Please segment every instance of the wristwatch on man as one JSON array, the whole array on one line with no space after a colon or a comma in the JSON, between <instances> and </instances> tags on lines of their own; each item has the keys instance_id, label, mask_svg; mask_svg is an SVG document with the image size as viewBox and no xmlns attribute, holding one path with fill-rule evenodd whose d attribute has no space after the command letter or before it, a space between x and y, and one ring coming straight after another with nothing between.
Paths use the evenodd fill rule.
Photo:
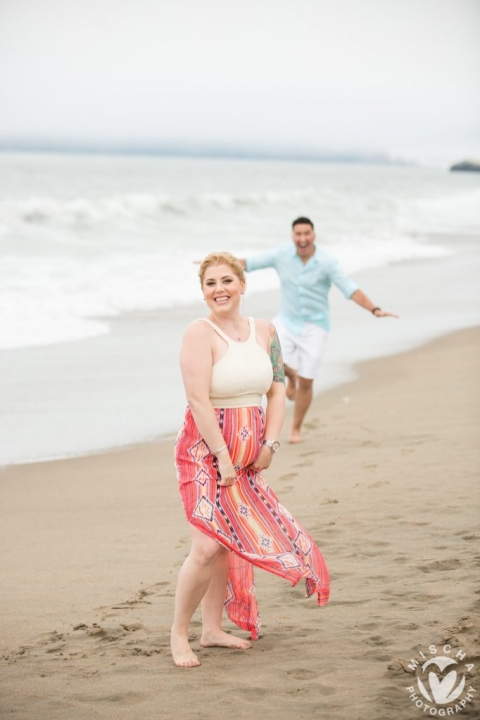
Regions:
<instances>
[{"instance_id":1,"label":"wristwatch on man","mask_svg":"<svg viewBox=\"0 0 480 720\"><path fill-rule=\"evenodd\" d=\"M264 445L268 446L272 453L273 453L277 452L280 448L280 444L278 441L268 440L264 439L266 440L263 440L262 445Z\"/></svg>"}]
</instances>

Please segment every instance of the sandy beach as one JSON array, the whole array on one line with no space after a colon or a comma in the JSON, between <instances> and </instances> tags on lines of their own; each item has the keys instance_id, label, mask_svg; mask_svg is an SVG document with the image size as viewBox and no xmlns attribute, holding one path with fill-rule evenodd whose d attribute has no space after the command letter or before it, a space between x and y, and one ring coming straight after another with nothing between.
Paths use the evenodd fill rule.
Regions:
<instances>
[{"instance_id":1,"label":"sandy beach","mask_svg":"<svg viewBox=\"0 0 480 720\"><path fill-rule=\"evenodd\" d=\"M0 597L1 717L23 720L144 719L210 720L226 718L372 720L420 718L424 713L411 702L407 689L415 680L407 664L430 646L460 648L475 666L466 677L477 693L457 717L480 718L479 523L480 328L459 331L413 351L357 365L359 379L318 396L308 419L305 442L300 446L283 445L266 477L281 499L311 533L323 551L332 576L331 603L320 609L302 590L257 570L257 592L262 618L262 636L248 652L198 648L197 621L191 639L203 665L191 671L174 668L168 651L176 576L190 542L176 483L171 439L77 459L8 467L0 473L1 511L0 527L2 592Z\"/></svg>"}]
</instances>

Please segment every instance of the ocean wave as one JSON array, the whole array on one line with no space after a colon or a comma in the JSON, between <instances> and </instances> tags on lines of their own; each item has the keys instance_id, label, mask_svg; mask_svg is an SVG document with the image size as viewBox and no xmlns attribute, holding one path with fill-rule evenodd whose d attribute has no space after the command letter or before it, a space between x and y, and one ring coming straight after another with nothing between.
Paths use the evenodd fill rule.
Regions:
<instances>
[{"instance_id":1,"label":"ocean wave","mask_svg":"<svg viewBox=\"0 0 480 720\"><path fill-rule=\"evenodd\" d=\"M307 188L282 192L238 193L209 192L183 195L153 194L130 194L92 198L63 199L39 196L21 200L6 199L0 200L0 236L5 238L22 236L43 239L49 231L56 239L64 237L65 231L84 237L86 233L118 232L127 234L157 232L182 222L192 225L204 223L250 221L254 223L260 219L269 221L287 210L294 217L302 207L320 221L323 232L337 236L349 227L357 226L376 234L384 232L386 226L393 223L397 230L408 232L440 233L463 232L467 233L480 232L480 187L434 198L393 199L387 196L357 193L352 196L330 189Z\"/></svg>"},{"instance_id":2,"label":"ocean wave","mask_svg":"<svg viewBox=\"0 0 480 720\"><path fill-rule=\"evenodd\" d=\"M15 200L5 199L0 202L0 224L5 227L32 226L41 227L47 225L85 229L89 227L96 230L106 224L120 224L127 223L131 226L166 219L173 215L185 217L203 215L218 212L222 213L289 204L296 205L312 200L315 194L313 188L285 193L274 192L233 194L216 192L182 195L131 194L90 199L85 198L63 199L44 197L33 197L26 200Z\"/></svg>"},{"instance_id":3,"label":"ocean wave","mask_svg":"<svg viewBox=\"0 0 480 720\"><path fill-rule=\"evenodd\" d=\"M465 191L465 190L439 197L419 199L410 203L401 216L403 227L411 231L415 230L425 233L456 233L475 234L480 233L480 187Z\"/></svg>"},{"instance_id":4,"label":"ocean wave","mask_svg":"<svg viewBox=\"0 0 480 720\"><path fill-rule=\"evenodd\" d=\"M2 328L0 348L5 349L51 344L82 339L110 333L112 319L126 313L136 311L148 311L199 302L200 297L198 283L198 267L193 261L199 257L199 248L179 246L168 251L115 253L96 256L81 254L69 257L51 256L5 256L0 267L0 313ZM397 236L395 242L355 235L328 247L341 261L347 272L354 273L365 268L383 267L398 261L441 257L451 253L447 248L421 242L408 236ZM248 274L248 293L270 290L278 285L277 275L272 269ZM236 251L241 256L241 247Z\"/></svg>"},{"instance_id":5,"label":"ocean wave","mask_svg":"<svg viewBox=\"0 0 480 720\"><path fill-rule=\"evenodd\" d=\"M384 189L378 178L368 186L362 173L353 182L349 176L332 173L331 180L322 186L259 192L204 192L176 194L144 193L107 194L96 198L36 197L0 200L0 240L3 257L0 266L0 313L2 325L0 347L10 348L70 341L111 332L112 318L131 311L158 310L199 300L197 268L192 262L215 248L227 248L241 256L289 241L289 220L299 214L311 215L316 221L318 243L338 257L349 274L408 260L438 258L455 252L454 242L435 242L431 235L480 232L480 189L452 184L451 178L428 177L428 183L412 190L410 186L411 175L400 174L392 187ZM252 273L248 278L248 292L270 289L278 285L274 270ZM302 176L302 184L310 181Z\"/></svg>"}]
</instances>

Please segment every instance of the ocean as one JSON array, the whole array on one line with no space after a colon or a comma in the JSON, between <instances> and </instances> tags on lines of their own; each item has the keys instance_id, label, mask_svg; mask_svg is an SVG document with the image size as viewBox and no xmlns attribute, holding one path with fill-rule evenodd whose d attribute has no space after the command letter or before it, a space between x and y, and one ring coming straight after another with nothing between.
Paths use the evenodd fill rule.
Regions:
<instances>
[{"instance_id":1,"label":"ocean","mask_svg":"<svg viewBox=\"0 0 480 720\"><path fill-rule=\"evenodd\" d=\"M337 257L375 303L401 315L400 321L382 321L382 325L332 291L333 326L326 362L317 386L320 390L351 377L353 362L406 349L438 335L479 322L480 176L474 173L450 173L445 169L386 165L354 165L299 162L108 155L1 153L0 162L0 465L92 452L172 434L180 423L184 400L177 362L179 342L186 323L203 312L195 262L212 250L226 249L240 256L289 242L292 219L303 214L314 220L318 243ZM246 311L255 315L275 313L278 282L272 270L249 274Z\"/></svg>"}]
</instances>

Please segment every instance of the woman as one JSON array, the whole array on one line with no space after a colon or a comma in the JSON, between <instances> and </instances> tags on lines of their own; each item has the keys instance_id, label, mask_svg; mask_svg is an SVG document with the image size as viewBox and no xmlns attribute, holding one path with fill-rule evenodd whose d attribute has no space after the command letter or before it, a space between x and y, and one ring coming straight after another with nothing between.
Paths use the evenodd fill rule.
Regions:
<instances>
[{"instance_id":1,"label":"woman","mask_svg":"<svg viewBox=\"0 0 480 720\"><path fill-rule=\"evenodd\" d=\"M187 328L181 349L180 362L188 403L184 425L176 440L176 464L182 499L192 535L191 550L179 573L171 638L172 657L176 666L195 667L201 663L188 644L188 627L194 611L201 602L203 628L200 645L204 647L218 646L246 649L252 646L249 641L224 632L220 627L224 604L230 619L241 628L250 631L252 640L258 638L260 623L254 592L253 564L296 583L305 577L308 596L317 591L320 606L328 601L329 577L322 555L311 538L279 502L259 472L268 468L279 446L278 439L284 416L285 397L284 372L276 329L266 321L243 317L240 312L240 301L245 289L244 271L240 261L228 252L209 254L201 264L199 274L204 298L210 312L209 317L195 321ZM263 393L267 397L266 412L261 405Z\"/></svg>"}]
</instances>

